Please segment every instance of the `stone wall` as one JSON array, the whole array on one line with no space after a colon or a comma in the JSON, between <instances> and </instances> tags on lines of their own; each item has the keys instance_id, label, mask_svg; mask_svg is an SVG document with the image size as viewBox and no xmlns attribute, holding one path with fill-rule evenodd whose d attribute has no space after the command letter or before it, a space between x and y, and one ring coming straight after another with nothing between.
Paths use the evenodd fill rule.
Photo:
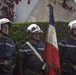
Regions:
<instances>
[{"instance_id":1,"label":"stone wall","mask_svg":"<svg viewBox=\"0 0 76 75\"><path fill-rule=\"evenodd\" d=\"M54 8L54 11L55 21L63 21L68 22L73 20L76 19L76 12L73 13L68 10L63 9L63 7L61 5L62 0L56 0L56 4L51 3L51 4ZM47 0L41 0L40 4L38 6L35 10L34 12L28 20L29 21L34 21L32 22L37 21L49 21L49 8L47 6L48 2L47 4ZM72 6L76 8L76 4L71 0L69 2L68 0L68 5Z\"/></svg>"}]
</instances>

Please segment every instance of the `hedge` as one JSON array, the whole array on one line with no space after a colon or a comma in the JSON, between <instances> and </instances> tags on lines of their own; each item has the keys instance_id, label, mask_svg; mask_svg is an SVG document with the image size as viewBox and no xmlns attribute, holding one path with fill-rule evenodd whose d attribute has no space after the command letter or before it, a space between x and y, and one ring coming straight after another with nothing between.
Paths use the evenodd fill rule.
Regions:
<instances>
[{"instance_id":1,"label":"hedge","mask_svg":"<svg viewBox=\"0 0 76 75\"><path fill-rule=\"evenodd\" d=\"M41 41L45 42L47 31L48 22L28 22L30 23L27 22L25 23L13 23L13 25L10 32L10 35L14 41L16 45L17 50L18 49L20 45L26 41L26 29L30 24L35 23L39 25L43 31L44 32L43 35L40 35L40 41ZM67 23L63 22L56 22L55 25L57 36L57 38L58 42L59 42L66 37L67 37L67 31L68 33L67 28L68 23L66 22Z\"/></svg>"}]
</instances>

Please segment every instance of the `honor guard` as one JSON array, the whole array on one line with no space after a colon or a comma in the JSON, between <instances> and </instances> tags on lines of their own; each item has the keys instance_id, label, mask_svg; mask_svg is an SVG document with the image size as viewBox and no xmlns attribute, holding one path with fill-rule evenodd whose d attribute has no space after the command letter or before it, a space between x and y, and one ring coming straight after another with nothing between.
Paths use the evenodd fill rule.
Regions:
<instances>
[{"instance_id":1,"label":"honor guard","mask_svg":"<svg viewBox=\"0 0 76 75\"><path fill-rule=\"evenodd\" d=\"M59 43L59 53L60 57L61 71L61 75L76 75L76 20L73 21L68 24L68 30L69 36L70 37L66 38Z\"/></svg>"},{"instance_id":2,"label":"honor guard","mask_svg":"<svg viewBox=\"0 0 76 75\"><path fill-rule=\"evenodd\" d=\"M44 48L44 43L40 43L39 40L40 38L39 37L40 33L44 33L43 32L37 24L32 24L27 28L26 32L26 36L27 42L26 42L23 44L21 46L18 53L17 66L18 71L18 75L45 75L43 74L44 72L45 65L42 56L43 58Z\"/></svg>"},{"instance_id":3,"label":"honor guard","mask_svg":"<svg viewBox=\"0 0 76 75\"><path fill-rule=\"evenodd\" d=\"M11 21L8 20L10 19L4 18L2 19L0 19L0 75L13 75L13 69L12 65L13 61L14 49L15 48L13 40L9 37L9 35L10 29L12 25Z\"/></svg>"}]
</instances>

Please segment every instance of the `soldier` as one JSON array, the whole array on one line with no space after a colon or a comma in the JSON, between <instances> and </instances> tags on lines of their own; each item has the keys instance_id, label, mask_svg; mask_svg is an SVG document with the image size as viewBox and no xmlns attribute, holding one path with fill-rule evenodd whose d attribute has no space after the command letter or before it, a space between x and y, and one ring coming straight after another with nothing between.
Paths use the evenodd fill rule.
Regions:
<instances>
[{"instance_id":1,"label":"soldier","mask_svg":"<svg viewBox=\"0 0 76 75\"><path fill-rule=\"evenodd\" d=\"M2 18L4 19L0 19L0 75L13 75L13 68L12 65L13 61L14 47L15 49L14 44L14 43L12 39L9 37L8 38L10 30L12 24L11 21L10 21L6 18Z\"/></svg>"},{"instance_id":2,"label":"soldier","mask_svg":"<svg viewBox=\"0 0 76 75\"><path fill-rule=\"evenodd\" d=\"M37 24L32 24L27 28L26 32L26 36L27 42L26 42L23 44L21 46L18 53L17 65L18 75L45 75L43 74L45 67L45 65L43 59L42 59L44 51L44 44L39 42L39 34L42 33L43 33L43 32Z\"/></svg>"},{"instance_id":3,"label":"soldier","mask_svg":"<svg viewBox=\"0 0 76 75\"><path fill-rule=\"evenodd\" d=\"M61 75L76 75L76 20L73 21L68 24L69 34L70 36L67 38L66 38L59 43L59 53L60 57L61 71Z\"/></svg>"}]
</instances>

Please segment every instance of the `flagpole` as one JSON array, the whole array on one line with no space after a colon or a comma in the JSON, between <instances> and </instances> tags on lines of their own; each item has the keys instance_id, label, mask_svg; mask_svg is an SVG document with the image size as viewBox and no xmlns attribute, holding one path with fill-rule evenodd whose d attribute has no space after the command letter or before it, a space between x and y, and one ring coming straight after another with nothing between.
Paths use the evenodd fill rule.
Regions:
<instances>
[{"instance_id":1,"label":"flagpole","mask_svg":"<svg viewBox=\"0 0 76 75\"><path fill-rule=\"evenodd\" d=\"M48 0L47 5L46 5L49 9L49 21L48 22L46 34L47 34L46 37L46 41L47 39L48 31L49 26L50 22L50 17L52 14L52 8L51 4L52 6L51 0Z\"/></svg>"}]
</instances>

